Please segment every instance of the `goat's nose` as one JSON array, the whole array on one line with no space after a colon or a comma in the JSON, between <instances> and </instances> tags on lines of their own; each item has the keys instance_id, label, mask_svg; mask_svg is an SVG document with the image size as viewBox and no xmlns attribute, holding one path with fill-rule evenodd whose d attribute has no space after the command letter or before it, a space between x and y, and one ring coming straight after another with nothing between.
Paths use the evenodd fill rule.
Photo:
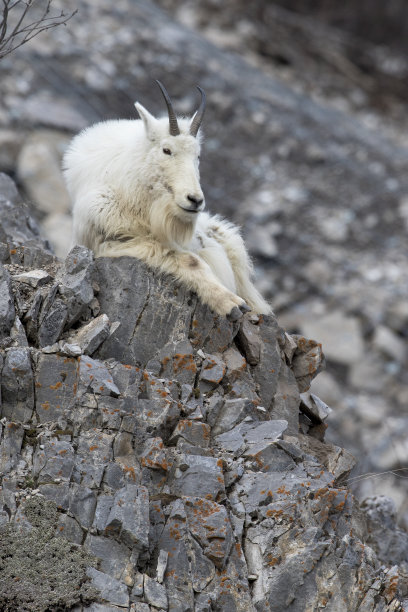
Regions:
<instances>
[{"instance_id":1,"label":"goat's nose","mask_svg":"<svg viewBox=\"0 0 408 612\"><path fill-rule=\"evenodd\" d=\"M187 194L187 199L193 204L195 209L198 209L203 202L203 197L198 196L189 194L188 196Z\"/></svg>"}]
</instances>

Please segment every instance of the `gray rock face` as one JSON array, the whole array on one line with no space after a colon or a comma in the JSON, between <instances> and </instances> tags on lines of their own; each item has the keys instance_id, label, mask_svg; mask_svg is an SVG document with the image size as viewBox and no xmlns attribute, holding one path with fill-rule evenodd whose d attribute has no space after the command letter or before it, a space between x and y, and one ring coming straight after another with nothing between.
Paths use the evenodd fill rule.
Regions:
<instances>
[{"instance_id":1,"label":"gray rock face","mask_svg":"<svg viewBox=\"0 0 408 612\"><path fill-rule=\"evenodd\" d=\"M137 551L148 547L148 541L149 525L148 516L149 511L148 502L149 500L147 488L129 484L117 492L113 500L112 506L104 529L106 533L117 534L118 538L134 550Z\"/></svg>"},{"instance_id":2,"label":"gray rock face","mask_svg":"<svg viewBox=\"0 0 408 612\"><path fill-rule=\"evenodd\" d=\"M63 298L67 308L67 319L66 323L70 327L77 322L81 315L85 314L87 309L90 305L94 296L92 285L93 255L89 250L84 247L75 246L70 252L65 261L64 267L60 276L59 292Z\"/></svg>"},{"instance_id":3,"label":"gray rock face","mask_svg":"<svg viewBox=\"0 0 408 612\"><path fill-rule=\"evenodd\" d=\"M105 340L108 337L110 329L110 323L108 317L103 314L92 320L81 328L74 334L67 339L67 343L79 346L82 352L88 355L92 355L96 350Z\"/></svg>"},{"instance_id":4,"label":"gray rock face","mask_svg":"<svg viewBox=\"0 0 408 612\"><path fill-rule=\"evenodd\" d=\"M37 225L30 214L27 206L22 201L15 184L6 174L0 173L0 215L1 221L0 242L7 244L11 243L20 245L27 242L36 243L44 248L45 244L39 237L39 230Z\"/></svg>"},{"instance_id":5,"label":"gray rock face","mask_svg":"<svg viewBox=\"0 0 408 612\"><path fill-rule=\"evenodd\" d=\"M122 608L127 608L129 604L129 594L125 584L107 575L106 573L100 572L94 568L89 568L88 575L92 581L92 585L100 592L103 599L104 600Z\"/></svg>"},{"instance_id":6,"label":"gray rock face","mask_svg":"<svg viewBox=\"0 0 408 612\"><path fill-rule=\"evenodd\" d=\"M31 420L34 403L34 397L33 374L29 348L7 348L5 356L1 379L1 415L12 421L27 423Z\"/></svg>"},{"instance_id":7,"label":"gray rock face","mask_svg":"<svg viewBox=\"0 0 408 612\"><path fill-rule=\"evenodd\" d=\"M384 496L377 496L365 499L362 505L367 517L369 536L368 540L370 545L376 552L381 560L387 564L408 564L408 533L396 527L396 511L395 504L393 500Z\"/></svg>"},{"instance_id":8,"label":"gray rock face","mask_svg":"<svg viewBox=\"0 0 408 612\"><path fill-rule=\"evenodd\" d=\"M337 444L345 444L366 460L360 471L372 472L376 467L376 451L370 447L373 437L387 437L385 414L404 416L407 402L406 359L401 343L408 335L408 276L405 253L408 223L407 120L405 112L407 61L382 47L367 47L319 23L319 43L311 14L290 13L296 3L232 0L217 5L213 0L117 0L112 12L110 0L82 0L79 15L66 27L50 31L0 63L3 99L0 111L0 164L19 180L44 215L43 228L65 257L71 232L58 167L65 141L77 130L105 118L136 117L132 102L137 98L155 114L165 110L152 78L162 79L171 93L177 112L189 114L195 106L195 82L204 88L208 97L201 179L209 208L240 223L255 261L257 283L278 311L281 324L308 337L325 340L330 367L342 372L343 397L353 395L351 405L339 399L337 415L331 416L332 430L339 429ZM20 243L12 257L19 260L39 256L34 246ZM389 476L371 480L365 494L391 487ZM396 499L405 499L404 480L393 477ZM408 526L407 498L398 512ZM2 241L0 259L9 257L10 246ZM1 208L1 218L8 224L11 209ZM366 409L368 404L377 405L375 426L373 412ZM391 454L395 442L388 441L388 450ZM331 405L330 393L321 398ZM372 430L366 437L360 433L368 428ZM313 327L301 318L313 320ZM132 24L140 24L135 34ZM357 359L350 368L350 357Z\"/></svg>"},{"instance_id":9,"label":"gray rock face","mask_svg":"<svg viewBox=\"0 0 408 612\"><path fill-rule=\"evenodd\" d=\"M354 461L340 448L323 442L327 406L306 390L325 361L318 342L285 334L274 317L262 318L247 314L239 324L220 319L171 279L154 274L134 258L95 260L87 250L76 246L63 265L53 261L45 266L50 278L45 284L6 280L10 311L18 312L19 326L10 315L1 344L0 503L0 569L7 580L0 579L0 608L38 612L54 608L96 611L131 610L208 611L325 610L401 610L407 596L405 538L395 525L393 509L381 501L367 503L364 514L345 485ZM3 265L17 275L40 269L35 258L30 265L8 261ZM54 344L43 347L44 322L49 315L53 322L47 326ZM37 556L45 549L45 558L27 568L32 548ZM50 571L43 569L52 557L58 560ZM76 571L66 570L74 562Z\"/></svg>"},{"instance_id":10,"label":"gray rock face","mask_svg":"<svg viewBox=\"0 0 408 612\"><path fill-rule=\"evenodd\" d=\"M95 263L95 278L98 284L103 290L98 296L101 311L107 315L110 321L120 321L120 325L101 346L95 354L102 358L113 357L125 363L136 363L146 366L149 362L158 361L160 371L166 371L167 375L177 375L178 380L193 381L197 370L193 357L192 349L201 347L209 353L225 350L238 330L238 327L213 316L207 307L198 302L197 298L169 278L149 274L146 267L142 264L135 266L132 258L125 257L116 259L99 258ZM161 338L159 345L151 342L151 338L156 334L159 329Z\"/></svg>"},{"instance_id":11,"label":"gray rock face","mask_svg":"<svg viewBox=\"0 0 408 612\"><path fill-rule=\"evenodd\" d=\"M147 574L144 579L144 594L147 601L150 605L156 608L167 610L168 608L168 600L166 591L165 587L149 577Z\"/></svg>"},{"instance_id":12,"label":"gray rock face","mask_svg":"<svg viewBox=\"0 0 408 612\"><path fill-rule=\"evenodd\" d=\"M11 294L10 277L8 272L0 263L0 338L8 335L11 329L15 315L14 302Z\"/></svg>"}]
</instances>

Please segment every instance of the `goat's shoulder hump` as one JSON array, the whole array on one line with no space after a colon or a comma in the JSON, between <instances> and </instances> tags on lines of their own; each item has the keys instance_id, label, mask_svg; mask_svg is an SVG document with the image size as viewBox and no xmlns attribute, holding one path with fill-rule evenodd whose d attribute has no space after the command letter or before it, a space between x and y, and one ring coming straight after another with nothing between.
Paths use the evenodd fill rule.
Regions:
<instances>
[{"instance_id":1,"label":"goat's shoulder hump","mask_svg":"<svg viewBox=\"0 0 408 612\"><path fill-rule=\"evenodd\" d=\"M78 136L78 138L93 138L108 134L114 137L122 137L127 134L131 133L132 134L142 131L142 125L140 120L132 119L127 120L125 119L113 119L111 120L103 121L92 125L84 129Z\"/></svg>"}]
</instances>

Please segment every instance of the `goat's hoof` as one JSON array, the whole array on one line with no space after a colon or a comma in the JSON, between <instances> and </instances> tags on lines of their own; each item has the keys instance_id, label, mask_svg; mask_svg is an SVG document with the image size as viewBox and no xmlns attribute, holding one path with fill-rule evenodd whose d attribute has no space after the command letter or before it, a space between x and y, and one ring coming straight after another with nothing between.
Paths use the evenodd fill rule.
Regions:
<instances>
[{"instance_id":1,"label":"goat's hoof","mask_svg":"<svg viewBox=\"0 0 408 612\"><path fill-rule=\"evenodd\" d=\"M242 313L239 307L235 306L234 306L231 311L227 316L227 319L233 322L236 321L242 317Z\"/></svg>"},{"instance_id":2,"label":"goat's hoof","mask_svg":"<svg viewBox=\"0 0 408 612\"><path fill-rule=\"evenodd\" d=\"M245 303L244 303L240 305L239 308L243 313L246 313L251 311L251 308Z\"/></svg>"}]
</instances>

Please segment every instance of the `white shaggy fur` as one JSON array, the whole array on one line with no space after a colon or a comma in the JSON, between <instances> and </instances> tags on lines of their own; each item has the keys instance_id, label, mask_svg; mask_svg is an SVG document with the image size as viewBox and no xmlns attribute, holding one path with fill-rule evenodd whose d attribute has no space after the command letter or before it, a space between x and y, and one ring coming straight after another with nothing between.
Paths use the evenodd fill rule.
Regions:
<instances>
[{"instance_id":1,"label":"white shaggy fur","mask_svg":"<svg viewBox=\"0 0 408 612\"><path fill-rule=\"evenodd\" d=\"M236 226L218 217L202 212L204 200L199 180L200 135L193 137L189 131L191 120L178 119L180 135L169 136L169 118L156 119L138 102L136 107L142 120L119 120L100 123L86 129L74 138L64 158L64 172L69 192L73 202L73 243L84 245L93 250L96 256L134 256L153 268L171 274L194 292L218 314L238 318L246 303L254 312L268 314L271 309L254 287L250 279L252 268L245 246Z\"/></svg>"}]
</instances>

